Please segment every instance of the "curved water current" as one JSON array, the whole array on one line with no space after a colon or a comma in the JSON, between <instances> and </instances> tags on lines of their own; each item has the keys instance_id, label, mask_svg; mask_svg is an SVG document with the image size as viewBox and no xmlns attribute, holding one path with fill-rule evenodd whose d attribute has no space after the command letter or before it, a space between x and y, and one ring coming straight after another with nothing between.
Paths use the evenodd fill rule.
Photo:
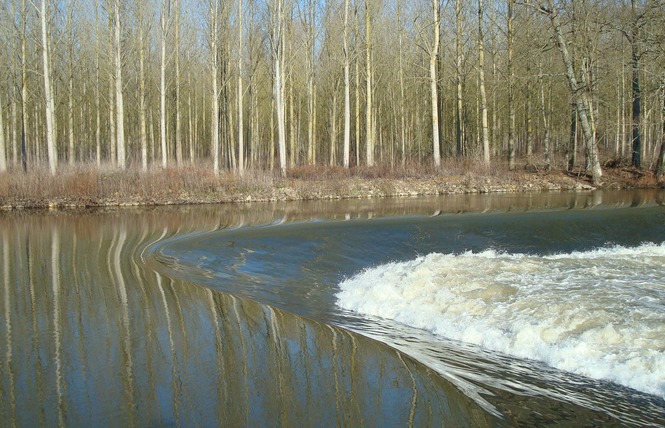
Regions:
<instances>
[{"instance_id":1,"label":"curved water current","mask_svg":"<svg viewBox=\"0 0 665 428\"><path fill-rule=\"evenodd\" d=\"M659 426L665 418L665 224L664 193L655 191L574 194L504 195L178 208L41 215L6 214L0 217L3 319L0 329L1 418L11 425L96 425L353 426L535 426L549 424L573 426Z\"/></svg>"}]
</instances>

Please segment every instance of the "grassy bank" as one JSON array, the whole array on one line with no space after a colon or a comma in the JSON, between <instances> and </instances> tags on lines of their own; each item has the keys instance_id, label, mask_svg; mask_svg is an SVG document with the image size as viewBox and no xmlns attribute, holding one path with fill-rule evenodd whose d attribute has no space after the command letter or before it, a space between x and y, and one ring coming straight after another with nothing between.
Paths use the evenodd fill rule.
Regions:
<instances>
[{"instance_id":1,"label":"grassy bank","mask_svg":"<svg viewBox=\"0 0 665 428\"><path fill-rule=\"evenodd\" d=\"M341 168L301 167L289 170L286 178L269 171L246 171L242 177L234 173L224 172L217 176L206 166L191 166L165 169L157 168L144 172L132 169L121 171L111 167L81 166L73 168L63 167L56 176L51 176L47 170L33 170L27 173L17 170L0 174L0 209L89 207L106 206L182 204L356 198L470 193L575 190L589 190L593 188L585 175L557 170L541 171L534 168L523 168L513 171L499 165L490 169L462 162L451 162L437 171L416 166L391 168L383 167L345 169ZM659 185L651 173L636 171L623 166L604 169L603 188L655 187Z\"/></svg>"}]
</instances>

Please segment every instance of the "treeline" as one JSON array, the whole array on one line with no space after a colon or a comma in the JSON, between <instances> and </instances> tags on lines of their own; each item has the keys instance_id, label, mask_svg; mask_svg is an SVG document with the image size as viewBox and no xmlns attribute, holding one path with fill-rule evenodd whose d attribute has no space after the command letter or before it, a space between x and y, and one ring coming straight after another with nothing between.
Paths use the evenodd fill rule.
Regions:
<instances>
[{"instance_id":1,"label":"treeline","mask_svg":"<svg viewBox=\"0 0 665 428\"><path fill-rule=\"evenodd\" d=\"M460 158L487 165L502 163L511 168L528 163L542 167L584 168L597 181L602 174L602 161L627 161L637 167L663 169L663 136L665 129L665 0L501 0L417 0L5 0L0 14L0 170L22 171L47 165L53 175L64 165L92 164L141 169L198 164L242 174L245 169L286 170L300 165L365 166L441 165L441 159Z\"/></svg>"}]
</instances>

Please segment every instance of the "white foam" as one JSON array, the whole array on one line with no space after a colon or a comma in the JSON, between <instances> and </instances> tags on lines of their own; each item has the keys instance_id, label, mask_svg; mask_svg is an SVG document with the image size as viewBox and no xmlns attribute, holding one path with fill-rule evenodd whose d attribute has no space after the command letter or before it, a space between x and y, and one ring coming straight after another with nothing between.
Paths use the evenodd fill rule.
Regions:
<instances>
[{"instance_id":1,"label":"white foam","mask_svg":"<svg viewBox=\"0 0 665 428\"><path fill-rule=\"evenodd\" d=\"M362 314L390 319L452 339L466 342L519 357L540 360L554 367L598 379L605 379L649 393L665 397L665 244L645 244L634 248L616 247L548 256L533 256L521 254L506 254L491 250L479 253L447 254L434 253L408 262L392 263L372 268L342 282L337 296L340 307Z\"/></svg>"}]
</instances>

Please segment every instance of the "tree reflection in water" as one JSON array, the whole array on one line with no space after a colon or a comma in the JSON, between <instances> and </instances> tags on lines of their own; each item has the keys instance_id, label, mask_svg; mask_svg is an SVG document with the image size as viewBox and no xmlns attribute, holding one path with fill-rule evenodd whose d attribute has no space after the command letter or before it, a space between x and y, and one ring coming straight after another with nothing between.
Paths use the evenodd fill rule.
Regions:
<instances>
[{"instance_id":1,"label":"tree reflection in water","mask_svg":"<svg viewBox=\"0 0 665 428\"><path fill-rule=\"evenodd\" d=\"M465 426L492 424L493 418L428 369L384 345L346 331L248 300L159 275L144 259L145 250L162 238L197 230L212 230L241 222L258 222L249 212L227 217L221 208L202 209L170 209L36 215L10 214L0 217L3 319L0 335L2 345L0 418L9 426L152 425L321 425L430 425L448 421ZM275 211L261 214L275 219Z\"/></svg>"}]
</instances>

